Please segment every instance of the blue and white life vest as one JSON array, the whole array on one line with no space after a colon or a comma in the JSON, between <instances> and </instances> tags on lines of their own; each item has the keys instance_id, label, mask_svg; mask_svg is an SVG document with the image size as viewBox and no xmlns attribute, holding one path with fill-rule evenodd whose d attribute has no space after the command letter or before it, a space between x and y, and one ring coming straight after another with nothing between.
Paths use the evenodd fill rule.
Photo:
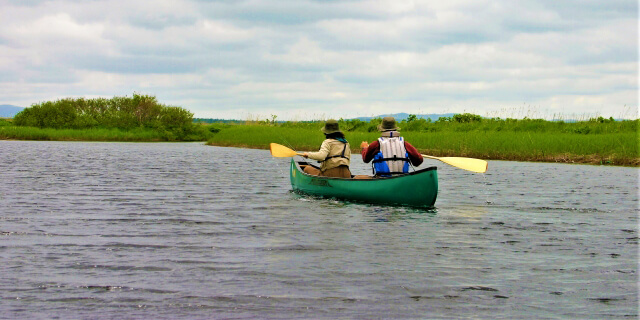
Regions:
<instances>
[{"instance_id":1,"label":"blue and white life vest","mask_svg":"<svg viewBox=\"0 0 640 320\"><path fill-rule=\"evenodd\" d=\"M403 138L399 136L394 136L392 134L388 137L382 137L378 139L380 146L380 150L374 157L372 162L376 176L390 176L396 174L403 174L409 172L409 156L405 147Z\"/></svg>"}]
</instances>

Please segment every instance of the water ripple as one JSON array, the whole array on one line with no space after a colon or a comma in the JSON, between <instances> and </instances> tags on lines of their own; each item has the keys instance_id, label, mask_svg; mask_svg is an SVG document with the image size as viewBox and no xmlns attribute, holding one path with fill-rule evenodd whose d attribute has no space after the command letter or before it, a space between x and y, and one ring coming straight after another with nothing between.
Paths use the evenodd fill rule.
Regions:
<instances>
[{"instance_id":1,"label":"water ripple","mask_svg":"<svg viewBox=\"0 0 640 320\"><path fill-rule=\"evenodd\" d=\"M266 150L209 147L196 143L83 143L0 141L0 257L3 263L0 269L0 318L155 319L337 319L476 319L622 319L637 318L638 168L624 168L492 161L484 178L449 167L438 167L441 187L435 209L429 210L371 205L310 197L289 191L288 159L272 158ZM352 171L358 175L370 172L369 166L353 160Z\"/></svg>"}]
</instances>

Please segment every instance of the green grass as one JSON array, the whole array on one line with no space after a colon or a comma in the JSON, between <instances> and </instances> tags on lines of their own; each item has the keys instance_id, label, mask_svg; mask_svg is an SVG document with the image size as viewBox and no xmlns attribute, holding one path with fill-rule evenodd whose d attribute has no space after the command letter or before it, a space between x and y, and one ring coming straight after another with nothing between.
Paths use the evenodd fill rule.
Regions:
<instances>
[{"instance_id":1,"label":"green grass","mask_svg":"<svg viewBox=\"0 0 640 320\"><path fill-rule=\"evenodd\" d=\"M454 130L442 130L430 132L402 132L404 137L422 153L434 156L455 156L499 160L535 161L624 165L640 166L640 156L638 152L639 141L637 132L630 131L598 134L586 134L567 131L551 132L500 130L499 131L477 130L458 131ZM299 151L316 151L325 137L319 130L321 125L316 128L302 128L259 125L229 125L222 129L212 138L207 141L208 145L231 146L267 149L272 141ZM353 131L344 133L354 152L358 152L361 141L371 142L379 137L379 132L367 132Z\"/></svg>"},{"instance_id":2,"label":"green grass","mask_svg":"<svg viewBox=\"0 0 640 320\"><path fill-rule=\"evenodd\" d=\"M0 139L23 140L37 140L60 141L127 141L131 142L154 141L171 141L170 137L164 132L157 131L152 129L143 128L139 128L127 130L113 128L69 129L60 129L12 126L0 126Z\"/></svg>"},{"instance_id":3,"label":"green grass","mask_svg":"<svg viewBox=\"0 0 640 320\"><path fill-rule=\"evenodd\" d=\"M621 133L590 135L566 133L534 132L471 132L406 133L405 138L423 152L438 156L457 156L507 160L579 162L627 165L638 164L638 158L637 135L633 133Z\"/></svg>"},{"instance_id":4,"label":"green grass","mask_svg":"<svg viewBox=\"0 0 640 320\"><path fill-rule=\"evenodd\" d=\"M279 143L284 145L293 146L299 150L311 150L318 147L324 138L323 134L318 130L303 129L279 127L256 125L232 125L222 129L211 138L206 143L221 146L232 146L263 149L268 149L271 142Z\"/></svg>"},{"instance_id":5,"label":"green grass","mask_svg":"<svg viewBox=\"0 0 640 320\"><path fill-rule=\"evenodd\" d=\"M403 136L422 153L434 156L455 156L499 160L562 162L640 166L638 120L617 121L601 118L578 122L547 121L538 119L485 119L463 122L474 117L460 118L431 122L420 119L399 122ZM206 141L211 145L268 149L271 142L282 144L299 151L316 151L325 137L320 131L325 121L272 123L247 121L243 124L217 123L195 125L189 134L177 134L173 132L141 127L130 129L102 128L82 129L58 129L15 126L12 122L0 118L0 139L76 141ZM376 128L381 119L375 119L369 122L357 120L340 120L340 126L350 143L354 153L358 153L361 140L370 142L380 137Z\"/></svg>"}]
</instances>

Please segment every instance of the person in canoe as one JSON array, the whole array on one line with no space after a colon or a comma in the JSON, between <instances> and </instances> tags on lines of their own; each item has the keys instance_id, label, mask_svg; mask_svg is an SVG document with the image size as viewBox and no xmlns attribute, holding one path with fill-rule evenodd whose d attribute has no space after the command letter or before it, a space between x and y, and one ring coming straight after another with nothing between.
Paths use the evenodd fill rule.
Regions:
<instances>
[{"instance_id":1,"label":"person in canoe","mask_svg":"<svg viewBox=\"0 0 640 320\"><path fill-rule=\"evenodd\" d=\"M381 137L370 144L364 140L360 145L362 158L365 163L373 162L374 171L376 176L387 177L394 175L409 173L409 165L418 166L423 163L423 158L416 148L414 147L401 136L394 117L384 117L381 124L377 127L381 133Z\"/></svg>"},{"instance_id":2,"label":"person in canoe","mask_svg":"<svg viewBox=\"0 0 640 320\"><path fill-rule=\"evenodd\" d=\"M331 119L326 121L325 125L321 130L325 135L326 139L322 143L319 152L304 152L301 156L321 162L320 170L311 166L305 166L303 170L308 174L321 176L345 178L351 178L351 173L349 169L351 152L349 143L345 138L344 134L340 131L338 121Z\"/></svg>"}]
</instances>

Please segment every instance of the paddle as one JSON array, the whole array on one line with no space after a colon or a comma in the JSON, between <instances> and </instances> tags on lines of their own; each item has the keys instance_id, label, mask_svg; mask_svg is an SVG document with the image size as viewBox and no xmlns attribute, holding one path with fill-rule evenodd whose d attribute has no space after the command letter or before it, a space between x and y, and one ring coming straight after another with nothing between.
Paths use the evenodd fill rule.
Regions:
<instances>
[{"instance_id":1,"label":"paddle","mask_svg":"<svg viewBox=\"0 0 640 320\"><path fill-rule=\"evenodd\" d=\"M488 163L484 160L471 158L455 157L440 157L442 158L421 154L425 158L435 159L456 167L466 170L474 172L483 173L487 171ZM270 152L273 157L291 157L302 154L282 145L274 143L270 143Z\"/></svg>"},{"instance_id":2,"label":"paddle","mask_svg":"<svg viewBox=\"0 0 640 320\"><path fill-rule=\"evenodd\" d=\"M442 158L422 154L423 158L428 158L438 160L450 165L466 170L479 173L483 173L487 171L488 165L487 161L479 159L459 157L440 157Z\"/></svg>"},{"instance_id":3,"label":"paddle","mask_svg":"<svg viewBox=\"0 0 640 320\"><path fill-rule=\"evenodd\" d=\"M274 157L292 157L298 155L302 156L302 154L282 145L274 143L270 143L270 147L271 155Z\"/></svg>"}]
</instances>

